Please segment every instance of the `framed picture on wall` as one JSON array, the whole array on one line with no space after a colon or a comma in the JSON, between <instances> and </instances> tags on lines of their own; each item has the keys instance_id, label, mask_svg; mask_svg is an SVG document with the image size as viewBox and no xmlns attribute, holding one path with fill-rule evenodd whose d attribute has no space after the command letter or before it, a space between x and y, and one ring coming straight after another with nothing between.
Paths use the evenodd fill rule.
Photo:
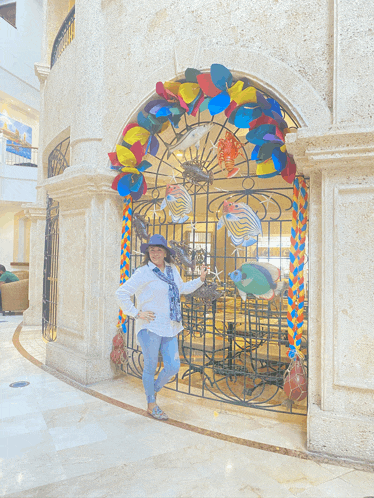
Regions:
<instances>
[{"instance_id":1,"label":"framed picture on wall","mask_svg":"<svg viewBox=\"0 0 374 498\"><path fill-rule=\"evenodd\" d=\"M21 123L8 116L7 112L0 113L0 129L6 141L6 151L19 156L29 159L31 159L32 135L32 128L29 126Z\"/></svg>"}]
</instances>

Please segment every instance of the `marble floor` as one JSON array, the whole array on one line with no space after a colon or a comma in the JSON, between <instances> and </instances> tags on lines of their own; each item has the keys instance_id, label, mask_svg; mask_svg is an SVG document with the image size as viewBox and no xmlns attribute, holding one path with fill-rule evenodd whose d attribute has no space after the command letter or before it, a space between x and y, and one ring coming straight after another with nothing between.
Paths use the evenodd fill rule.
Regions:
<instances>
[{"instance_id":1,"label":"marble floor","mask_svg":"<svg viewBox=\"0 0 374 498\"><path fill-rule=\"evenodd\" d=\"M62 498L79 497L151 497L168 498L177 497L316 498L332 497L351 498L374 497L374 473L371 468L344 462L334 462L307 454L305 446L306 434L305 417L282 418L273 414L266 414L206 401L165 390L157 399L170 417L170 423L158 422L146 416L139 380L124 376L112 382L99 383L86 389L44 369L45 347L38 328L17 329L22 319L21 315L0 317L0 496ZM10 388L10 383L25 380L29 385L22 388Z\"/></svg>"}]
</instances>

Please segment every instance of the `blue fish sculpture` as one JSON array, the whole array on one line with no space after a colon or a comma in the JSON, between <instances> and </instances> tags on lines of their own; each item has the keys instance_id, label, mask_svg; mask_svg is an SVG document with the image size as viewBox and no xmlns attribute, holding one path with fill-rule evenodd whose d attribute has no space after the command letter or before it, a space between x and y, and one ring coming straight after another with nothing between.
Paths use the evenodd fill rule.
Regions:
<instances>
[{"instance_id":1,"label":"blue fish sculpture","mask_svg":"<svg viewBox=\"0 0 374 498\"><path fill-rule=\"evenodd\" d=\"M224 224L226 227L230 238L235 246L241 245L245 247L256 243L258 235L262 235L262 231L261 222L255 212L246 203L232 203L225 200L223 204L223 215L218 222L217 229L220 229Z\"/></svg>"},{"instance_id":2,"label":"blue fish sculpture","mask_svg":"<svg viewBox=\"0 0 374 498\"><path fill-rule=\"evenodd\" d=\"M180 185L167 185L166 190L166 194L164 199L161 205L161 209L165 209L166 205L169 209L169 214L171 215L173 223L183 223L189 219L188 215L192 210L192 199L190 195L184 187Z\"/></svg>"},{"instance_id":3,"label":"blue fish sculpture","mask_svg":"<svg viewBox=\"0 0 374 498\"><path fill-rule=\"evenodd\" d=\"M246 301L248 294L251 294L260 299L270 300L274 298L277 287L277 281L279 280L281 272L277 267L268 263L244 263L240 268L230 273L229 276L236 286L243 301Z\"/></svg>"}]
</instances>

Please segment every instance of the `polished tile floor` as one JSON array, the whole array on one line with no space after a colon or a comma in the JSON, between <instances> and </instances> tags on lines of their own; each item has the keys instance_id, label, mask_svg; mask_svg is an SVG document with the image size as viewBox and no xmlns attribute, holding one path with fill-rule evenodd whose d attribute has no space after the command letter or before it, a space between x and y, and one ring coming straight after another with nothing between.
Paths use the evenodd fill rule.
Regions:
<instances>
[{"instance_id":1,"label":"polished tile floor","mask_svg":"<svg viewBox=\"0 0 374 498\"><path fill-rule=\"evenodd\" d=\"M161 498L184 497L309 498L339 497L344 498L374 497L374 473L344 464L338 465L323 460L299 458L291 455L305 455L305 418L293 417L282 420L277 416L231 408L217 403L208 402L166 391L157 399L172 419L170 424L158 422L144 415L143 395L138 380L127 377L90 386L91 390L79 389L40 368L21 355L11 341L22 316L0 317L0 496L61 498L78 497L157 497ZM45 347L37 328L22 328L20 344L32 357L44 363ZM10 388L9 384L21 380L31 382L26 388Z\"/></svg>"}]
</instances>

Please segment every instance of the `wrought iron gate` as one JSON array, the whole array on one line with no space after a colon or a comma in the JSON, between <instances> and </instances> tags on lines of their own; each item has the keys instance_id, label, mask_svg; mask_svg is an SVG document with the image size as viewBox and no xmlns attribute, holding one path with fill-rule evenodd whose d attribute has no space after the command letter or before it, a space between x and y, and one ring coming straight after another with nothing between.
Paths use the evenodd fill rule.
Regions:
<instances>
[{"instance_id":1,"label":"wrought iron gate","mask_svg":"<svg viewBox=\"0 0 374 498\"><path fill-rule=\"evenodd\" d=\"M242 138L241 130L231 125L225 117L212 117L205 111L193 118L189 115L177 131L172 126L167 140L164 134L158 138L162 144L147 175L149 185L147 195L133 204L133 213L142 215L148 222L148 234L161 233L169 241L173 240L190 247L187 256L208 263L213 273L209 275L208 282L217 284L216 291L221 295L211 303L195 297L184 296L182 300L183 332L179 334L180 372L166 387L195 396L267 410L289 412L282 403L287 399L282 389L284 373L288 366L287 309L287 298L289 263L289 250L292 215L292 187L279 176L271 178L258 178L255 173L256 163L250 159L253 146ZM228 274L246 262L253 263L259 262L270 263L278 268L281 275L275 298L269 301L249 295L244 302L238 294L234 283ZM246 203L256 212L262 223L262 236L258 236L255 244L248 247L237 247L232 244L225 227L219 229L218 225L225 199L232 203ZM172 223L167 209L160 209L168 183L184 186L192 197L194 214L185 223ZM238 158L235 166L241 170L234 178L227 178L227 172L221 171L218 164L216 144L225 135L226 131L232 132L243 144L244 158ZM201 141L199 149L189 148L184 154L168 153L167 145L174 145L182 134L203 124L215 125ZM143 365L141 349L137 346L133 323L130 319L127 337L129 360L126 371L131 375L141 378ZM185 164L194 160L205 173L213 173L213 184L201 181L193 184L185 173ZM132 271L139 265L142 258L140 252L141 234L132 229ZM198 270L181 265L181 275L185 281L199 276ZM306 400L293 406L292 414L306 414ZM296 128L298 123L282 108L283 116L290 128ZM302 339L302 352L307 355L307 332ZM306 291L305 324L308 318L308 300ZM307 262L305 266L307 285Z\"/></svg>"},{"instance_id":2,"label":"wrought iron gate","mask_svg":"<svg viewBox=\"0 0 374 498\"><path fill-rule=\"evenodd\" d=\"M43 281L42 331L43 339L47 342L55 341L57 334L57 317L58 295L57 279L58 275L59 232L59 203L47 196L46 222L45 239ZM70 154L70 138L67 138L56 146L49 156L48 161L48 178L61 174L69 166Z\"/></svg>"}]
</instances>

